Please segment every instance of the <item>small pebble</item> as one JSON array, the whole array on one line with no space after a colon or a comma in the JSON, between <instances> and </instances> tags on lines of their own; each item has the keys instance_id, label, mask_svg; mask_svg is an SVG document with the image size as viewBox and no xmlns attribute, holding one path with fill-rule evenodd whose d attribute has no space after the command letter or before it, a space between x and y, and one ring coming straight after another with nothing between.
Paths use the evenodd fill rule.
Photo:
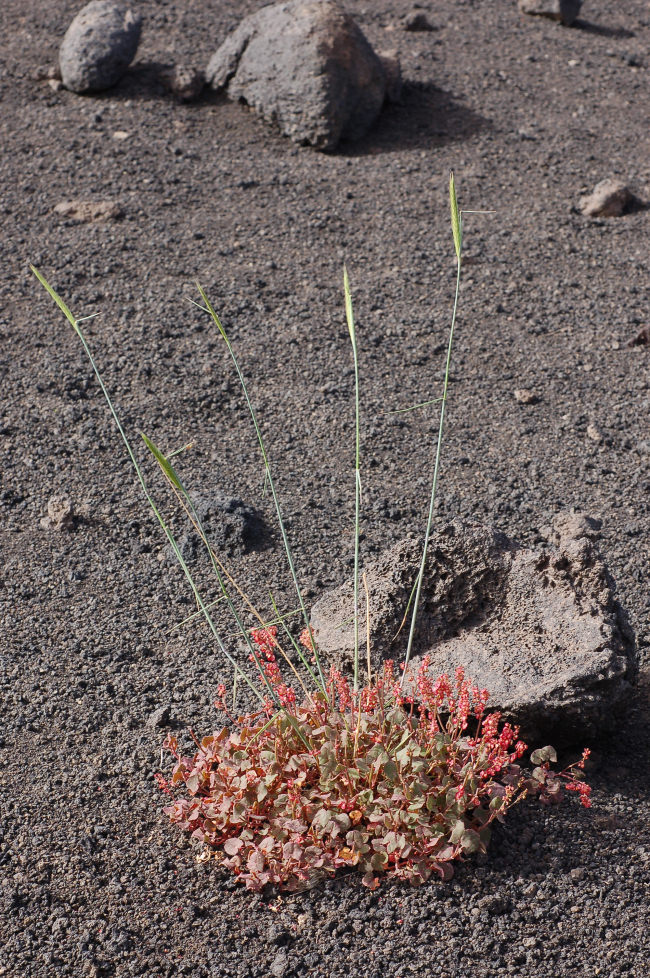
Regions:
<instances>
[{"instance_id":1,"label":"small pebble","mask_svg":"<svg viewBox=\"0 0 650 978\"><path fill-rule=\"evenodd\" d=\"M283 948L276 955L270 967L271 974L276 978L282 978L288 970L288 957L286 952Z\"/></svg>"},{"instance_id":2,"label":"small pebble","mask_svg":"<svg viewBox=\"0 0 650 978\"><path fill-rule=\"evenodd\" d=\"M51 528L57 530L71 530L74 526L74 512L72 502L69 496L63 493L53 495L49 500L47 516L41 520L41 525L45 528Z\"/></svg>"},{"instance_id":3,"label":"small pebble","mask_svg":"<svg viewBox=\"0 0 650 978\"><path fill-rule=\"evenodd\" d=\"M537 403L539 399L535 393L527 389L516 389L514 392L514 397L519 403L526 404L532 404Z\"/></svg>"},{"instance_id":4,"label":"small pebble","mask_svg":"<svg viewBox=\"0 0 650 978\"><path fill-rule=\"evenodd\" d=\"M404 30L411 32L430 32L436 29L430 22L427 16L423 11L414 10L405 16L404 23Z\"/></svg>"},{"instance_id":5,"label":"small pebble","mask_svg":"<svg viewBox=\"0 0 650 978\"><path fill-rule=\"evenodd\" d=\"M580 210L584 215L592 217L619 217L631 206L635 199L630 189L623 181L609 178L598 183L591 194L581 199Z\"/></svg>"},{"instance_id":6,"label":"small pebble","mask_svg":"<svg viewBox=\"0 0 650 978\"><path fill-rule=\"evenodd\" d=\"M157 728L161 728L165 726L169 723L171 709L169 705L165 705L160 707L150 714L147 723L147 727Z\"/></svg>"},{"instance_id":7,"label":"small pebble","mask_svg":"<svg viewBox=\"0 0 650 978\"><path fill-rule=\"evenodd\" d=\"M269 942L278 946L282 946L288 943L290 936L289 932L280 924L273 923L270 926L267 933L267 938Z\"/></svg>"},{"instance_id":8,"label":"small pebble","mask_svg":"<svg viewBox=\"0 0 650 978\"><path fill-rule=\"evenodd\" d=\"M167 90L182 102L188 102L200 97L205 84L205 77L203 72L188 65L177 64L161 72L160 79Z\"/></svg>"},{"instance_id":9,"label":"small pebble","mask_svg":"<svg viewBox=\"0 0 650 978\"><path fill-rule=\"evenodd\" d=\"M124 214L123 210L115 201L103 200L84 200L77 199L59 202L54 208L54 214L83 223L89 223L113 220L119 220Z\"/></svg>"}]
</instances>

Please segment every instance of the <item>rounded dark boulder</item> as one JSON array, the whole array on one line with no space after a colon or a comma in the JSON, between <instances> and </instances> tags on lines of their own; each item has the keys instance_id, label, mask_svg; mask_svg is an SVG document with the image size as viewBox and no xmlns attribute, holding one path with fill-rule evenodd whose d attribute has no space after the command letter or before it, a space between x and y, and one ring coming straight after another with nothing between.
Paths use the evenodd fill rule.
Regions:
<instances>
[{"instance_id":1,"label":"rounded dark boulder","mask_svg":"<svg viewBox=\"0 0 650 978\"><path fill-rule=\"evenodd\" d=\"M230 99L246 103L295 142L328 151L335 148L341 138L353 140L363 137L378 117L387 95L387 79L384 65L350 15L334 0L290 0L284 3L267 6L246 17L214 54L206 69L206 81L216 91L224 91Z\"/></svg>"},{"instance_id":2,"label":"rounded dark boulder","mask_svg":"<svg viewBox=\"0 0 650 978\"><path fill-rule=\"evenodd\" d=\"M140 15L121 4L105 0L92 0L73 19L62 41L59 58L62 82L67 89L79 93L97 92L109 88L118 82L135 56L140 38L142 20Z\"/></svg>"}]
</instances>

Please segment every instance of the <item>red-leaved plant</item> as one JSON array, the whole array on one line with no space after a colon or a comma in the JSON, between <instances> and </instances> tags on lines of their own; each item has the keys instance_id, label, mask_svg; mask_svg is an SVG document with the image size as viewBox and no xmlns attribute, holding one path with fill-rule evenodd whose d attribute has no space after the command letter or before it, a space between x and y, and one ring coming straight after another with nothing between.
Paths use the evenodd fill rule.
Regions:
<instances>
[{"instance_id":1,"label":"red-leaved plant","mask_svg":"<svg viewBox=\"0 0 650 978\"><path fill-rule=\"evenodd\" d=\"M259 711L236 718L229 716L223 686L216 705L228 715L231 725L203 739L192 757L180 755L176 737L168 737L165 745L177 760L170 782L157 775L161 790L177 796L163 811L193 838L213 848L219 861L254 891L273 883L291 890L301 889L341 869L357 867L366 886L376 888L381 874L389 874L417 885L436 875L446 880L452 876L452 862L464 855L486 850L492 823L529 794L546 803L558 802L563 785L579 792L583 805L589 806L590 787L576 775L588 755L559 773L549 767L557 758L552 746L532 752L533 773L524 773L518 763L528 748L509 723L501 724L499 712L486 713L487 691L476 688L459 668L452 683L445 674L432 681L426 656L414 677L418 696L405 696L391 661L385 663L382 677L355 692L348 679L332 668L324 692L318 690L301 701L283 680L276 656L276 628L253 630L264 673L284 707L279 714L270 698ZM310 646L309 634L303 633L303 644Z\"/></svg>"},{"instance_id":2,"label":"red-leaved plant","mask_svg":"<svg viewBox=\"0 0 650 978\"><path fill-rule=\"evenodd\" d=\"M246 642L258 676L250 678L224 642L172 532L155 503L80 326L67 305L34 267L33 272L69 321L84 347L147 499L189 583L202 616L225 659L260 701L259 710L239 717L229 716L222 685L217 704L227 715L230 725L199 742L194 756L181 756L175 736L164 744L177 760L170 781L157 773L158 786L173 797L164 812L255 891L270 883L297 890L342 868L357 867L366 885L374 889L382 872L419 884L433 875L449 879L453 860L486 848L492 822L525 797L536 794L543 803L558 802L563 787L579 793L583 805L589 806L590 789L578 774L587 756L560 772L550 770L557 757L552 746L531 753L532 773L525 773L518 763L528 748L499 713L486 713L487 691L476 688L460 669L451 682L445 674L433 682L427 657L414 677L409 667L436 495L462 259L462 218L451 173L449 186L452 230L457 263L456 288L441 398L417 405L441 404L429 509L420 567L413 590L409 636L400 678L389 661L379 676L372 677L368 647L368 685L359 687L360 420L357 345L348 278L344 270L345 309L354 358L356 418L354 600L355 643L352 682L333 668L326 674L315 646L260 428L242 372L229 339L204 290L198 286L203 305L224 340L238 374L263 459L265 477L276 511L287 561L306 628L300 646L284 625L295 654L292 660L279 646L276 629L254 612L263 627L249 633L232 598L233 588L253 613L252 606L211 547L191 497L170 460L146 435L144 441L207 548L221 592ZM300 685L299 696L284 680L276 657L279 651ZM308 682L304 684L293 661L301 660Z\"/></svg>"}]
</instances>

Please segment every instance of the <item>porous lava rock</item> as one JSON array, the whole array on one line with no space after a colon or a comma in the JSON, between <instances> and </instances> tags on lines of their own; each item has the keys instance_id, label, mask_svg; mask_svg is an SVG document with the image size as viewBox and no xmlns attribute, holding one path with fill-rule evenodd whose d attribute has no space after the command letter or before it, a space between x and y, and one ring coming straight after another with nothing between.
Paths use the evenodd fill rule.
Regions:
<instances>
[{"instance_id":1,"label":"porous lava rock","mask_svg":"<svg viewBox=\"0 0 650 978\"><path fill-rule=\"evenodd\" d=\"M206 80L214 90L225 91L230 99L244 101L294 141L328 151L334 149L341 139L355 140L363 137L378 117L387 94L386 69L358 26L339 4L330 0L290 0L284 3L267 6L246 17L218 49L207 66Z\"/></svg>"},{"instance_id":2,"label":"porous lava rock","mask_svg":"<svg viewBox=\"0 0 650 978\"><path fill-rule=\"evenodd\" d=\"M175 64L160 72L160 81L169 92L182 102L189 102L198 98L202 93L205 82L204 72L190 65L180 64Z\"/></svg>"},{"instance_id":3,"label":"porous lava rock","mask_svg":"<svg viewBox=\"0 0 650 978\"><path fill-rule=\"evenodd\" d=\"M633 194L629 188L623 181L613 178L606 178L598 183L591 194L583 198L580 204L580 210L584 215L594 217L619 217L634 203L635 199Z\"/></svg>"},{"instance_id":4,"label":"porous lava rock","mask_svg":"<svg viewBox=\"0 0 650 978\"><path fill-rule=\"evenodd\" d=\"M134 58L138 47L142 21L141 15L119 3L108 0L92 0L75 16L64 37L60 48L59 61L63 85L69 90L79 93L91 93L109 88L118 82Z\"/></svg>"},{"instance_id":5,"label":"porous lava rock","mask_svg":"<svg viewBox=\"0 0 650 978\"><path fill-rule=\"evenodd\" d=\"M519 8L521 12L535 16L546 17L560 22L568 26L572 25L578 17L582 4L582 0L519 0Z\"/></svg>"},{"instance_id":6,"label":"porous lava rock","mask_svg":"<svg viewBox=\"0 0 650 978\"><path fill-rule=\"evenodd\" d=\"M522 548L493 528L453 521L436 531L430 543L411 665L416 671L426 653L431 657L431 673L453 675L459 665L481 687L490 690L489 707L521 725L523 737L538 743L546 738L559 745L590 737L611 729L636 677L637 663L633 635L615 598L613 584L596 546L599 523L582 515L562 514L549 527L539 531L547 543L535 549ZM403 659L408 630L407 626L397 635L419 567L421 544L409 538L397 544L365 568L370 609L370 638L373 669L378 669L386 658ZM322 597L313 609L311 619L317 645L327 659L349 672L353 657L354 641L352 581ZM360 602L361 662L365 662L365 596Z\"/></svg>"},{"instance_id":7,"label":"porous lava rock","mask_svg":"<svg viewBox=\"0 0 650 978\"><path fill-rule=\"evenodd\" d=\"M72 501L66 493L57 493L50 498L48 502L47 515L41 521L41 525L46 529L51 528L57 530L70 530L74 529L75 521L75 516Z\"/></svg>"},{"instance_id":8,"label":"porous lava rock","mask_svg":"<svg viewBox=\"0 0 650 978\"><path fill-rule=\"evenodd\" d=\"M192 502L210 544L218 556L222 554L231 555L244 553L263 542L264 525L261 517L255 509L240 499L217 491L203 494L191 493ZM192 561L205 551L205 546L196 531L189 531L180 536L178 543L181 554L186 561Z\"/></svg>"}]
</instances>

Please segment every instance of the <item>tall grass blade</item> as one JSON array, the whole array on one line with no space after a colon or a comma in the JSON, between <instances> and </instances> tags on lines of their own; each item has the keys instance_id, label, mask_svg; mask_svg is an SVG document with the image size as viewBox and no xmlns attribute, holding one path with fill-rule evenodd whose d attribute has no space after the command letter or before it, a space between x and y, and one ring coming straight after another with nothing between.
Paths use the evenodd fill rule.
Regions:
<instances>
[{"instance_id":1,"label":"tall grass blade","mask_svg":"<svg viewBox=\"0 0 650 978\"><path fill-rule=\"evenodd\" d=\"M385 415L389 416L408 413L421 408L430 406L441 402L443 398L435 398L408 407L384 413Z\"/></svg>"},{"instance_id":2,"label":"tall grass blade","mask_svg":"<svg viewBox=\"0 0 650 978\"><path fill-rule=\"evenodd\" d=\"M172 464L160 449L145 435L141 432L141 437L156 460L194 526L208 552L221 592L238 627L238 633L243 638L256 665L260 676L264 683L271 697L275 699L275 693L265 673L261 659L248 631L245 627L228 591L214 552L208 540L207 535L190 495Z\"/></svg>"},{"instance_id":3,"label":"tall grass blade","mask_svg":"<svg viewBox=\"0 0 650 978\"><path fill-rule=\"evenodd\" d=\"M231 710L234 715L236 707L238 688L238 676L236 671L234 671L233 678L232 687L232 691Z\"/></svg>"},{"instance_id":4,"label":"tall grass blade","mask_svg":"<svg viewBox=\"0 0 650 978\"><path fill-rule=\"evenodd\" d=\"M445 411L448 393L451 359L458 304L461 268L462 264L462 215L458 208L453 171L451 171L449 183L449 192L452 232L457 259L457 270L454 302L447 351L434 468L428 515L420 567L416 580L415 595L401 684L403 686L407 673L407 669L411 656L415 633L423 579L425 574L429 540L431 533L439 473L445 416Z\"/></svg>"},{"instance_id":5,"label":"tall grass blade","mask_svg":"<svg viewBox=\"0 0 650 978\"><path fill-rule=\"evenodd\" d=\"M450 170L449 183L449 191L452 231L455 249L458 262L460 263L462 251L462 219L458 208L455 187L454 173Z\"/></svg>"},{"instance_id":6,"label":"tall grass blade","mask_svg":"<svg viewBox=\"0 0 650 978\"><path fill-rule=\"evenodd\" d=\"M366 602L366 647L367 667L368 685L372 685L371 651L370 620L370 600L369 591L367 583L367 578L364 571L362 578Z\"/></svg>"},{"instance_id":7,"label":"tall grass blade","mask_svg":"<svg viewBox=\"0 0 650 978\"><path fill-rule=\"evenodd\" d=\"M34 266L30 264L30 269L35 276L66 317L77 333L79 333L78 322L83 320L77 320L73 315L68 307L63 300L49 284L42 274Z\"/></svg>"},{"instance_id":8,"label":"tall grass blade","mask_svg":"<svg viewBox=\"0 0 650 978\"><path fill-rule=\"evenodd\" d=\"M198 618L203 618L202 613L200 610L193 613L184 619L172 626L164 632L165 635L169 635L189 623ZM209 603L205 605L208 609L225 600L224 596L222 595Z\"/></svg>"},{"instance_id":9,"label":"tall grass blade","mask_svg":"<svg viewBox=\"0 0 650 978\"><path fill-rule=\"evenodd\" d=\"M277 609L277 616L267 621L266 620L262 623L265 628L269 628L273 626L280 626L285 627L285 624L288 619L300 613L300 609L298 608L282 615ZM235 637L240 633L235 632L230 633L231 637ZM276 611L277 607L274 603L274 612Z\"/></svg>"},{"instance_id":10,"label":"tall grass blade","mask_svg":"<svg viewBox=\"0 0 650 978\"><path fill-rule=\"evenodd\" d=\"M140 433L143 441L158 463L169 482L180 492L183 492L183 487L181 482L177 475L173 466L164 455L144 433Z\"/></svg>"},{"instance_id":11,"label":"tall grass blade","mask_svg":"<svg viewBox=\"0 0 650 978\"><path fill-rule=\"evenodd\" d=\"M293 557L271 471L269 461L255 411L251 402L246 383L233 348L218 315L214 309L207 295L201 286L197 284L199 293L205 305L204 311L208 313L217 327L225 343L236 370L257 438L265 468L265 475L272 497L275 508L288 565L303 617L314 651L319 679L319 684L323 692L327 695L326 685L320 661L318 656L309 618L299 585Z\"/></svg>"},{"instance_id":12,"label":"tall grass blade","mask_svg":"<svg viewBox=\"0 0 650 978\"><path fill-rule=\"evenodd\" d=\"M354 690L358 690L359 674L359 550L360 528L361 487L360 474L360 401L358 355L355 323L347 268L344 265L344 287L346 316L353 352L355 384L355 514L354 537L354 665Z\"/></svg>"},{"instance_id":13,"label":"tall grass blade","mask_svg":"<svg viewBox=\"0 0 650 978\"><path fill-rule=\"evenodd\" d=\"M286 616L281 615L272 593L269 592L270 601L276 617L272 624L280 624L285 634L308 674L310 678L316 685L320 685L316 676L304 651L296 640L286 624Z\"/></svg>"},{"instance_id":14,"label":"tall grass blade","mask_svg":"<svg viewBox=\"0 0 650 978\"><path fill-rule=\"evenodd\" d=\"M97 379L110 411L129 456L145 496L149 505L165 534L193 592L198 605L221 651L239 673L257 698L263 703L264 698L259 690L227 650L210 615L191 573L181 553L176 540L151 495L148 488L141 468L118 416L113 402L103 381L97 364L77 320L64 302L41 274L34 266L30 266L35 276L67 318L78 336ZM272 690L274 699L277 704L277 698Z\"/></svg>"}]
</instances>

